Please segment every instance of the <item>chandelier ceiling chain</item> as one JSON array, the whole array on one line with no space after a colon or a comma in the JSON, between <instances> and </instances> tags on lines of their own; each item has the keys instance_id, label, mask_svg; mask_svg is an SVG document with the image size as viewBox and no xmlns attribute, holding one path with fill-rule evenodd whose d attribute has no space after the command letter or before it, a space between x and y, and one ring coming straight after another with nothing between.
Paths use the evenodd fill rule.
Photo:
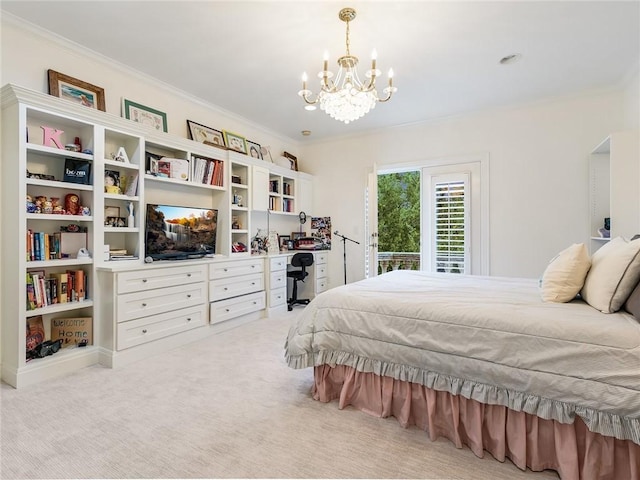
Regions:
<instances>
[{"instance_id":1,"label":"chandelier ceiling chain","mask_svg":"<svg viewBox=\"0 0 640 480\"><path fill-rule=\"evenodd\" d=\"M305 72L302 77L303 87L298 93L307 104L305 108L311 110L315 109L315 105L320 104L320 108L332 117L347 124L363 116L375 107L376 103L388 101L397 88L392 85L393 69L388 70L388 85L382 91L384 96L380 97L375 87L376 78L380 75L380 71L376 69L377 53L373 49L371 69L366 72L367 82L360 81L357 71L358 58L350 54L350 22L356 18L356 11L351 8L344 8L339 13L338 17L346 23L346 54L337 60L339 68L334 80L332 72L328 70L328 55L325 51L322 71L317 75L320 79L320 90L315 99L311 98L312 94L311 90L307 89L307 76Z\"/></svg>"}]
</instances>

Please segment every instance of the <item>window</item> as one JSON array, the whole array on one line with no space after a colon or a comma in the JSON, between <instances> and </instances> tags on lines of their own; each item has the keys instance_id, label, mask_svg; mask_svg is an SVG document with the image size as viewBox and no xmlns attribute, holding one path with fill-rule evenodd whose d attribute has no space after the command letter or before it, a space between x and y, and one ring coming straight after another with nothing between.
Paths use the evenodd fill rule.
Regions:
<instances>
[{"instance_id":1,"label":"window","mask_svg":"<svg viewBox=\"0 0 640 480\"><path fill-rule=\"evenodd\" d=\"M468 192L469 174L461 174L445 175L432 177L432 184L431 193L433 197L433 209L432 216L435 234L431 236L432 244L431 252L434 257L430 263L435 266L437 272L458 273L469 273L469 199Z\"/></svg>"}]
</instances>

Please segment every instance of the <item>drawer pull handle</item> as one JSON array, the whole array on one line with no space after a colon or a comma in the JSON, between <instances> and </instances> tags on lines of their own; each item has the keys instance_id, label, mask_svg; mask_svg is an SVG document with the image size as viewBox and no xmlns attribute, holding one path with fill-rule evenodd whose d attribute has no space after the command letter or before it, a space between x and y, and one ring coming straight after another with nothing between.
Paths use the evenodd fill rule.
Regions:
<instances>
[{"instance_id":1,"label":"drawer pull handle","mask_svg":"<svg viewBox=\"0 0 640 480\"><path fill-rule=\"evenodd\" d=\"M227 291L228 289L228 287L224 287L224 290Z\"/></svg>"},{"instance_id":2,"label":"drawer pull handle","mask_svg":"<svg viewBox=\"0 0 640 480\"><path fill-rule=\"evenodd\" d=\"M193 274L189 273L188 272L187 277L191 277L192 275Z\"/></svg>"},{"instance_id":3,"label":"drawer pull handle","mask_svg":"<svg viewBox=\"0 0 640 480\"><path fill-rule=\"evenodd\" d=\"M251 265L251 268L256 268L256 266L255 265Z\"/></svg>"},{"instance_id":4,"label":"drawer pull handle","mask_svg":"<svg viewBox=\"0 0 640 480\"><path fill-rule=\"evenodd\" d=\"M255 282L252 282L251 285L255 285Z\"/></svg>"},{"instance_id":5,"label":"drawer pull handle","mask_svg":"<svg viewBox=\"0 0 640 480\"><path fill-rule=\"evenodd\" d=\"M226 268L224 268L223 271L226 272L229 270Z\"/></svg>"},{"instance_id":6,"label":"drawer pull handle","mask_svg":"<svg viewBox=\"0 0 640 480\"><path fill-rule=\"evenodd\" d=\"M255 301L253 301L253 304L255 305L258 303Z\"/></svg>"},{"instance_id":7,"label":"drawer pull handle","mask_svg":"<svg viewBox=\"0 0 640 480\"><path fill-rule=\"evenodd\" d=\"M147 283L147 279L142 279L142 281L143 283Z\"/></svg>"},{"instance_id":8,"label":"drawer pull handle","mask_svg":"<svg viewBox=\"0 0 640 480\"><path fill-rule=\"evenodd\" d=\"M142 303L142 307L146 307L148 305L146 303Z\"/></svg>"},{"instance_id":9,"label":"drawer pull handle","mask_svg":"<svg viewBox=\"0 0 640 480\"><path fill-rule=\"evenodd\" d=\"M190 322L191 320L191 319L189 316L186 320L188 321L186 322Z\"/></svg>"},{"instance_id":10,"label":"drawer pull handle","mask_svg":"<svg viewBox=\"0 0 640 480\"><path fill-rule=\"evenodd\" d=\"M191 294L187 294L187 298L191 298Z\"/></svg>"},{"instance_id":11,"label":"drawer pull handle","mask_svg":"<svg viewBox=\"0 0 640 480\"><path fill-rule=\"evenodd\" d=\"M228 308L226 308L225 311L228 312L231 310Z\"/></svg>"},{"instance_id":12,"label":"drawer pull handle","mask_svg":"<svg viewBox=\"0 0 640 480\"><path fill-rule=\"evenodd\" d=\"M147 332L147 329L143 329L142 332L144 334L148 333Z\"/></svg>"}]
</instances>

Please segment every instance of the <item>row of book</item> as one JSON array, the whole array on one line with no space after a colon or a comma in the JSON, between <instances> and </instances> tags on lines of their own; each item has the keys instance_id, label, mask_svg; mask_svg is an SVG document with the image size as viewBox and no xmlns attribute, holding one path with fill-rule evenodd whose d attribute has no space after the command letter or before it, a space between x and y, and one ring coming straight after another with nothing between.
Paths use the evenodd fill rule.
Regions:
<instances>
[{"instance_id":1,"label":"row of book","mask_svg":"<svg viewBox=\"0 0 640 480\"><path fill-rule=\"evenodd\" d=\"M30 229L27 231L26 246L26 261L41 261L61 259L72 255L75 256L80 248L87 248L87 234L83 232L57 232L53 233L39 232L35 232Z\"/></svg>"},{"instance_id":2,"label":"row of book","mask_svg":"<svg viewBox=\"0 0 640 480\"><path fill-rule=\"evenodd\" d=\"M290 199L283 199L283 212L293 212L294 210L294 201Z\"/></svg>"},{"instance_id":3,"label":"row of book","mask_svg":"<svg viewBox=\"0 0 640 480\"><path fill-rule=\"evenodd\" d=\"M208 185L223 186L223 173L224 165L222 161L208 158L193 156L194 165L192 181Z\"/></svg>"},{"instance_id":4,"label":"row of book","mask_svg":"<svg viewBox=\"0 0 640 480\"><path fill-rule=\"evenodd\" d=\"M55 304L62 303L83 301L87 298L87 276L83 270L68 270L63 273L52 273L47 277L44 271L33 271L27 272L26 287L27 310L33 310Z\"/></svg>"},{"instance_id":5,"label":"row of book","mask_svg":"<svg viewBox=\"0 0 640 480\"><path fill-rule=\"evenodd\" d=\"M272 193L279 193L279 186L280 182L276 179L277 180L270 180L269 185L269 192ZM282 194L285 195L292 195L292 184L285 182L283 182L282 187Z\"/></svg>"}]
</instances>

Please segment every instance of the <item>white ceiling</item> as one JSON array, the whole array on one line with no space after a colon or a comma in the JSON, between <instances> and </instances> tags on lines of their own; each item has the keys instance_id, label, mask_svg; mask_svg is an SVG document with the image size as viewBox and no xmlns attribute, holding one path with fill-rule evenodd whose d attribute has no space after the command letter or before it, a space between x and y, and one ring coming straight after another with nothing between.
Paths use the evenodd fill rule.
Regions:
<instances>
[{"instance_id":1,"label":"white ceiling","mask_svg":"<svg viewBox=\"0 0 640 480\"><path fill-rule=\"evenodd\" d=\"M0 1L2 9L191 94L294 139L302 140L301 130L311 130L313 139L422 121L478 110L619 86L638 69L640 57L640 1L489 2L431 1L226 1ZM345 52L345 24L336 17L340 9L347 6L357 9L357 17L351 24L351 53L360 57L363 72L374 46L378 53L378 67L384 72L393 66L398 91L390 102L378 105L369 115L346 126L320 111L306 112L298 95L302 71L309 73L311 90L317 91L315 74L321 69L324 49L330 53L330 66ZM501 57L520 52L521 61L507 66L498 64Z\"/></svg>"}]
</instances>

